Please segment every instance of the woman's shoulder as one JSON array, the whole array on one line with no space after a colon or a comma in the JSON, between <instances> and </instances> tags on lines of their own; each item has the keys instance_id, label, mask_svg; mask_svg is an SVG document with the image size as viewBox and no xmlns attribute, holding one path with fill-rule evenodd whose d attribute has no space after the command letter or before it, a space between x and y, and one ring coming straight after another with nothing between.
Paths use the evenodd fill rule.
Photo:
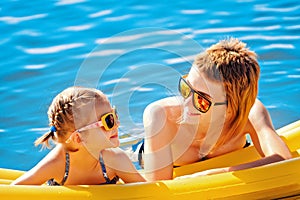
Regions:
<instances>
[{"instance_id":1,"label":"woman's shoulder","mask_svg":"<svg viewBox=\"0 0 300 200\"><path fill-rule=\"evenodd\" d=\"M108 148L103 150L102 150L101 154L102 154L103 159L105 163L105 165L112 166L119 166L121 162L122 163L125 164L131 161L129 157L124 150L123 150L119 148Z\"/></svg>"},{"instance_id":2,"label":"woman's shoulder","mask_svg":"<svg viewBox=\"0 0 300 200\"><path fill-rule=\"evenodd\" d=\"M178 106L182 104L182 100L181 97L177 96L171 96L173 97L168 97L161 99L160 99L149 104L147 107L155 106L168 107L174 106Z\"/></svg>"},{"instance_id":3,"label":"woman's shoulder","mask_svg":"<svg viewBox=\"0 0 300 200\"><path fill-rule=\"evenodd\" d=\"M175 96L173 97L169 97L158 100L148 105L144 111L144 120L148 118L152 119L150 120L164 118L171 118L175 116L177 117L180 116L181 111L182 107L182 101L179 96Z\"/></svg>"},{"instance_id":4,"label":"woman's shoulder","mask_svg":"<svg viewBox=\"0 0 300 200\"><path fill-rule=\"evenodd\" d=\"M103 155L101 156L108 157L118 157L120 158L124 156L128 156L127 155L124 150L123 150L118 147L116 148L109 148L102 150L101 154Z\"/></svg>"}]
</instances>

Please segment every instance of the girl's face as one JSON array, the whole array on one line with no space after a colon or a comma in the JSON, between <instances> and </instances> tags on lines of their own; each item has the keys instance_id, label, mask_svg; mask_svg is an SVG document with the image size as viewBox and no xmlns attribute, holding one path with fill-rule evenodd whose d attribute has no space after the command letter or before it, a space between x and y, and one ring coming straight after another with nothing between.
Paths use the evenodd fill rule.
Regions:
<instances>
[{"instance_id":1,"label":"girl's face","mask_svg":"<svg viewBox=\"0 0 300 200\"><path fill-rule=\"evenodd\" d=\"M105 137L105 141L108 142L109 145L107 146L114 147L118 147L120 144L118 133L118 128L120 123L118 117L117 113L116 108L111 107L111 106L108 101L107 103L101 105L101 107L99 104L99 108L96 108L96 114L98 109L99 113L98 116L98 120L101 120L102 124L103 125L98 128L100 128L99 130Z\"/></svg>"},{"instance_id":2,"label":"girl's face","mask_svg":"<svg viewBox=\"0 0 300 200\"><path fill-rule=\"evenodd\" d=\"M184 101L184 106L183 123L194 124L198 125L200 121L208 123L215 120L218 120L220 116L224 117L227 108L226 103L226 94L222 83L216 82L211 80L206 77L204 73L200 71L195 67L191 67L191 69L188 75L185 79L186 81L193 90L198 92L207 96L210 101L211 101L211 105L209 109L206 113L201 112L194 106L201 105L203 102L202 101L196 102L198 99L193 97L192 91L190 94ZM221 103L221 105L214 105L215 102ZM212 111L214 115L212 119Z\"/></svg>"},{"instance_id":3,"label":"girl's face","mask_svg":"<svg viewBox=\"0 0 300 200\"><path fill-rule=\"evenodd\" d=\"M119 147L120 143L118 135L118 131L119 121L115 112L115 109L111 107L110 103L108 102L107 98L104 98L100 101L96 101L92 103L93 105L86 106L86 108L81 108L85 110L85 112L81 112L80 118L84 120L86 124L82 126L75 132L79 132L83 144L90 153L98 160L101 150L108 148Z\"/></svg>"}]
</instances>

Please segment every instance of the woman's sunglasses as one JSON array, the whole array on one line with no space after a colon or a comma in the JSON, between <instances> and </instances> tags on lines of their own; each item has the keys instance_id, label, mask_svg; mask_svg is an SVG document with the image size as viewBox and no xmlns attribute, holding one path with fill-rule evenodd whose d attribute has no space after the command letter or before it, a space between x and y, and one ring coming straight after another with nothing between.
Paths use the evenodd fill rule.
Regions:
<instances>
[{"instance_id":1,"label":"woman's sunglasses","mask_svg":"<svg viewBox=\"0 0 300 200\"><path fill-rule=\"evenodd\" d=\"M179 91L183 98L188 98L192 92L193 98L193 104L195 108L199 111L203 113L205 113L209 110L212 105L227 105L227 101L225 102L213 102L212 98L207 94L199 91L195 91L191 86L185 79L188 76L186 75L185 75L181 77L180 78L178 87Z\"/></svg>"},{"instance_id":2,"label":"woman's sunglasses","mask_svg":"<svg viewBox=\"0 0 300 200\"><path fill-rule=\"evenodd\" d=\"M75 131L78 132L79 132L91 129L100 127L104 127L105 130L108 131L112 130L118 127L118 115L115 107L114 107L112 112L107 113L102 116L101 116L100 120L96 122L89 125L83 127Z\"/></svg>"}]
</instances>

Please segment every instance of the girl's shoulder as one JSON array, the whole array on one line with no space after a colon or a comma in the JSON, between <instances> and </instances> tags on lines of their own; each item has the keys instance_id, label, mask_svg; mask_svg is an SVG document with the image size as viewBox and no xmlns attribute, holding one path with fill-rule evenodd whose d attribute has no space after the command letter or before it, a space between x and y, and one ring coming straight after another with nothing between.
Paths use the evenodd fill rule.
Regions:
<instances>
[{"instance_id":1,"label":"girl's shoulder","mask_svg":"<svg viewBox=\"0 0 300 200\"><path fill-rule=\"evenodd\" d=\"M61 147L63 146L59 144L53 148L46 156L45 159L49 162L53 163L61 161L64 161L65 159L65 155L66 153L63 147Z\"/></svg>"}]
</instances>

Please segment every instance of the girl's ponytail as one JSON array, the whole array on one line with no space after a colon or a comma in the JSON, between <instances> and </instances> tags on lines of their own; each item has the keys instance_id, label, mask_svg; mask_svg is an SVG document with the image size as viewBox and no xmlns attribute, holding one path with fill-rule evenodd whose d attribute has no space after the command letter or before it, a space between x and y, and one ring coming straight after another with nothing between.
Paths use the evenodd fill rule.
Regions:
<instances>
[{"instance_id":1,"label":"girl's ponytail","mask_svg":"<svg viewBox=\"0 0 300 200\"><path fill-rule=\"evenodd\" d=\"M50 143L49 145L49 141L50 137L52 139L54 138L54 134L56 131L56 130L55 126L51 126L49 131L37 139L36 139L34 143L36 145L34 146L43 145L42 149L43 148L51 148Z\"/></svg>"}]
</instances>

